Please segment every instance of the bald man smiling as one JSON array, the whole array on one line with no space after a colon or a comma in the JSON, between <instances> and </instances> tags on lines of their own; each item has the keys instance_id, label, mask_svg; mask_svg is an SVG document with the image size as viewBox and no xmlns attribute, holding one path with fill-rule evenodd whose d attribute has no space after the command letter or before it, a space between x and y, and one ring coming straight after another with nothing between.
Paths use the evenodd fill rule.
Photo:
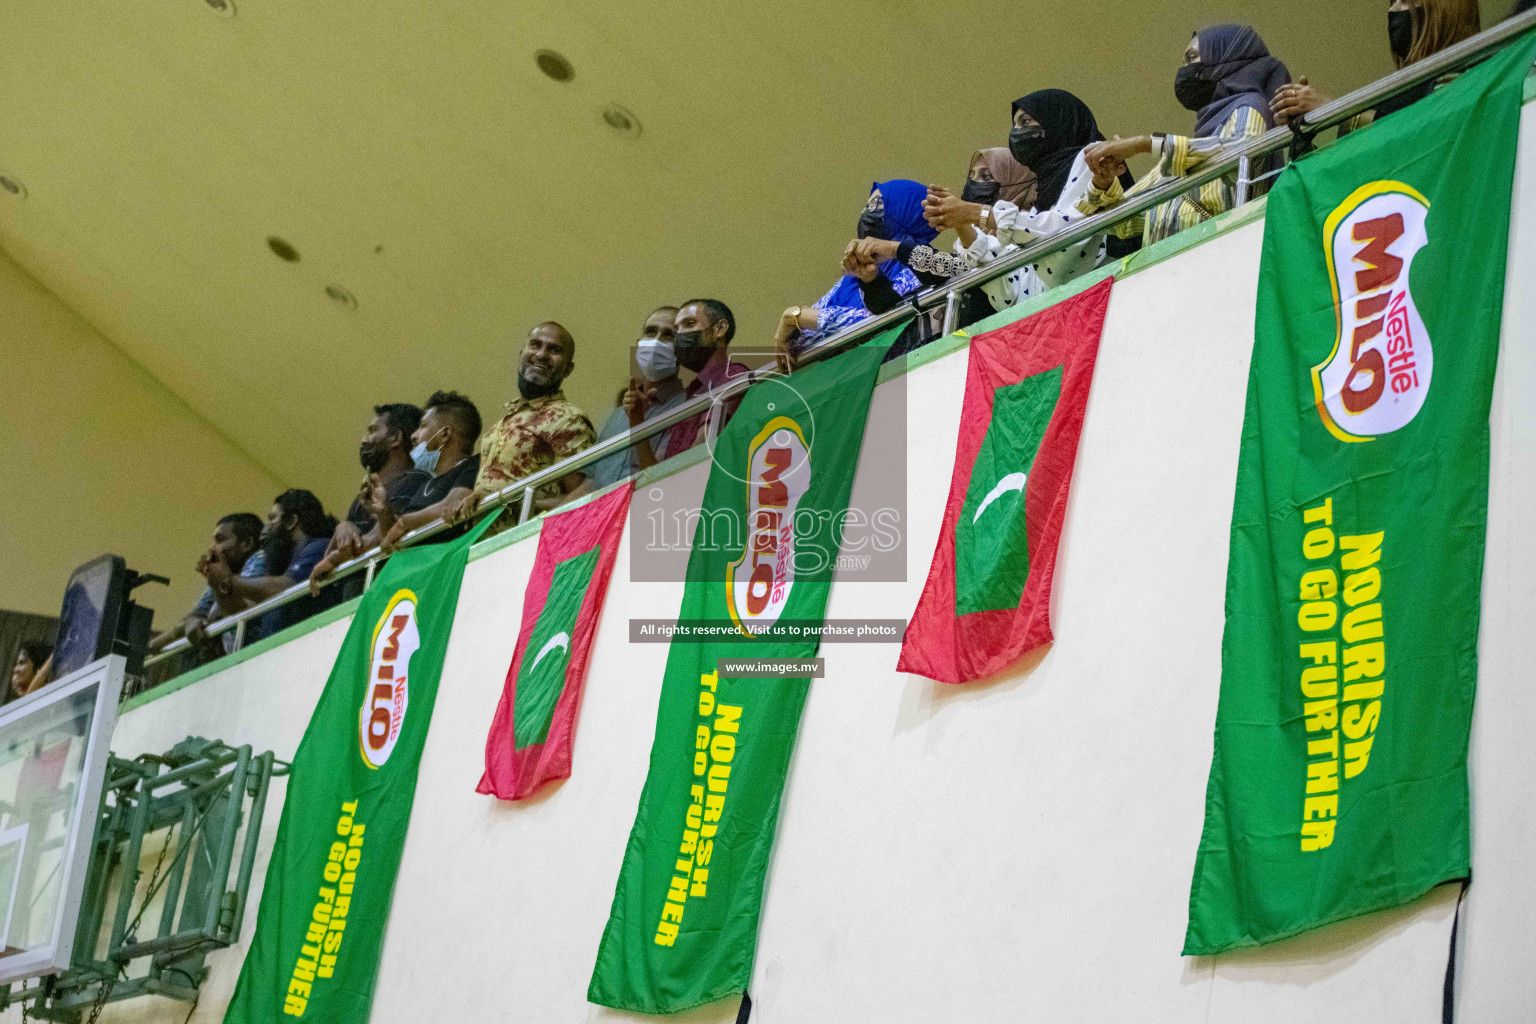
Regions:
<instances>
[{"instance_id":1,"label":"bald man smiling","mask_svg":"<svg viewBox=\"0 0 1536 1024\"><path fill-rule=\"evenodd\" d=\"M594 443L595 432L589 418L565 397L560 385L574 371L575 340L563 326L553 321L539 324L530 333L521 352L517 374L519 396L505 405L506 414L481 436L477 449L481 461L475 488L455 513L455 519L465 519L477 510L485 498L510 484L582 451ZM563 503L584 480L583 472L577 471L537 489L533 511L544 511Z\"/></svg>"}]
</instances>

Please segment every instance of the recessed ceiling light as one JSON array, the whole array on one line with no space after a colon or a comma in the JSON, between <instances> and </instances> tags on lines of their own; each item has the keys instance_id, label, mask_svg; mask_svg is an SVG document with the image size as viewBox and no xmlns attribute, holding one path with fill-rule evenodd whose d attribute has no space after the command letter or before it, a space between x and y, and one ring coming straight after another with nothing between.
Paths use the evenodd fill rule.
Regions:
<instances>
[{"instance_id":1,"label":"recessed ceiling light","mask_svg":"<svg viewBox=\"0 0 1536 1024\"><path fill-rule=\"evenodd\" d=\"M235 16L235 6L233 0L204 0L207 6L220 16L228 18Z\"/></svg>"},{"instance_id":2,"label":"recessed ceiling light","mask_svg":"<svg viewBox=\"0 0 1536 1024\"><path fill-rule=\"evenodd\" d=\"M266 240L267 244L273 253L286 262L298 262L301 258L299 253L290 243L278 236L269 236Z\"/></svg>"},{"instance_id":3,"label":"recessed ceiling light","mask_svg":"<svg viewBox=\"0 0 1536 1024\"><path fill-rule=\"evenodd\" d=\"M25 198L27 194L26 188L20 180L4 172L0 172L0 189L12 196L19 198Z\"/></svg>"},{"instance_id":4,"label":"recessed ceiling light","mask_svg":"<svg viewBox=\"0 0 1536 1024\"><path fill-rule=\"evenodd\" d=\"M348 309L355 309L357 305L356 299L349 290L339 284L328 284L325 289L325 293L331 300Z\"/></svg>"},{"instance_id":5,"label":"recessed ceiling light","mask_svg":"<svg viewBox=\"0 0 1536 1024\"><path fill-rule=\"evenodd\" d=\"M574 77L574 69L569 59L554 51L545 49L535 52L535 60L540 71L553 80L559 82L570 82Z\"/></svg>"},{"instance_id":6,"label":"recessed ceiling light","mask_svg":"<svg viewBox=\"0 0 1536 1024\"><path fill-rule=\"evenodd\" d=\"M611 104L602 110L602 118L608 126L619 132L634 136L638 136L641 132L641 126L636 116L631 112L616 104Z\"/></svg>"}]
</instances>

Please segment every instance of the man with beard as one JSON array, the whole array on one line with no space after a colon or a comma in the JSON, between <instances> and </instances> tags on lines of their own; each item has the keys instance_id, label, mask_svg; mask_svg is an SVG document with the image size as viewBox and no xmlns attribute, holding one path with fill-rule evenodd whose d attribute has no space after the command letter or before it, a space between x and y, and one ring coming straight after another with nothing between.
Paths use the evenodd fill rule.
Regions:
<instances>
[{"instance_id":1,"label":"man with beard","mask_svg":"<svg viewBox=\"0 0 1536 1024\"><path fill-rule=\"evenodd\" d=\"M210 565L218 561L233 574L250 578L266 576L265 558L261 549L262 519L254 514L242 512L226 515L218 521L209 550L202 555L197 563L198 571L206 577ZM186 617L180 623L153 636L148 646L151 652L158 652L171 642L183 636L200 648L212 646L212 650L199 651L205 656L216 656L233 650L234 631L227 631L220 636L218 645L205 645L204 628L214 615L217 604L215 591L209 586Z\"/></svg>"},{"instance_id":2,"label":"man with beard","mask_svg":"<svg viewBox=\"0 0 1536 1024\"><path fill-rule=\"evenodd\" d=\"M396 516L402 512L411 498L431 479L431 475L414 464L412 453L412 437L422 421L423 411L412 404L394 403L374 407L375 416L365 433L359 447L359 461L367 475L344 520L338 524L326 552L327 559L338 554L337 562L354 557L378 543L377 519L371 507L371 494L382 485L386 504Z\"/></svg>"},{"instance_id":3,"label":"man with beard","mask_svg":"<svg viewBox=\"0 0 1536 1024\"><path fill-rule=\"evenodd\" d=\"M222 613L229 614L257 604L300 582L307 581L316 564L322 559L337 522L325 512L318 498L308 490L290 489L276 497L261 536L267 575L256 577L236 576L223 561L211 562L203 571ZM245 640L268 636L336 603L341 598L334 587L318 596L306 596L261 616L255 637L248 628Z\"/></svg>"},{"instance_id":4,"label":"man with beard","mask_svg":"<svg viewBox=\"0 0 1536 1024\"><path fill-rule=\"evenodd\" d=\"M359 447L359 461L367 474L343 521L339 523L318 566L324 566L323 574L327 576L334 567L376 546L382 537L373 505L373 493L381 488L389 510L397 514L405 508L409 499L431 479L431 475L414 464L411 437L422 421L422 410L406 402L374 406L375 415L364 434ZM354 575L341 584L341 599L360 596L365 588L362 575Z\"/></svg>"},{"instance_id":5,"label":"man with beard","mask_svg":"<svg viewBox=\"0 0 1536 1024\"><path fill-rule=\"evenodd\" d=\"M595 443L595 433L589 418L565 397L560 385L574 370L575 341L567 330L556 322L545 322L532 329L521 354L517 378L519 397L505 405L506 414L481 437L477 448L480 464L474 490L462 500L452 518L462 521L474 513L485 499L507 485L576 454ZM542 512L562 504L585 480L584 472L578 470L537 489L533 511Z\"/></svg>"}]
</instances>

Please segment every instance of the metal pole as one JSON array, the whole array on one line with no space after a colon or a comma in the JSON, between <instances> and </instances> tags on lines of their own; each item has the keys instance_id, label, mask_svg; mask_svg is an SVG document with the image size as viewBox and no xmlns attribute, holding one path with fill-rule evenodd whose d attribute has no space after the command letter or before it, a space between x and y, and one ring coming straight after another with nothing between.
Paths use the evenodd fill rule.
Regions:
<instances>
[{"instance_id":1,"label":"metal pole","mask_svg":"<svg viewBox=\"0 0 1536 1024\"><path fill-rule=\"evenodd\" d=\"M133 791L135 803L132 813L132 831L121 861L121 879L119 901L108 947L108 957L113 960L113 955L122 946L140 875L139 862L145 826L148 820L149 807L153 800L150 779L143 779ZM158 764L153 769L158 774Z\"/></svg>"},{"instance_id":2,"label":"metal pole","mask_svg":"<svg viewBox=\"0 0 1536 1024\"><path fill-rule=\"evenodd\" d=\"M246 620L242 619L236 625L233 647L237 651L243 648L246 628Z\"/></svg>"},{"instance_id":3,"label":"metal pole","mask_svg":"<svg viewBox=\"0 0 1536 1024\"><path fill-rule=\"evenodd\" d=\"M534 487L527 487L524 490L518 522L523 523L527 521L531 514L535 493Z\"/></svg>"},{"instance_id":4,"label":"metal pole","mask_svg":"<svg viewBox=\"0 0 1536 1024\"><path fill-rule=\"evenodd\" d=\"M226 940L232 944L239 938L250 883L255 862L264 810L273 769L274 756L270 750L258 757L256 781L250 812L246 822L246 834L235 891L237 899L234 909L233 922Z\"/></svg>"},{"instance_id":5,"label":"metal pole","mask_svg":"<svg viewBox=\"0 0 1536 1024\"><path fill-rule=\"evenodd\" d=\"M179 852L171 867L165 895L158 937L163 939L172 933L179 901L183 879L187 872L191 857L182 857ZM193 841L193 832L196 822L196 808L194 802L183 795L183 811L180 844L186 846ZM167 846L171 839L171 829L167 829L165 839Z\"/></svg>"},{"instance_id":6,"label":"metal pole","mask_svg":"<svg viewBox=\"0 0 1536 1024\"><path fill-rule=\"evenodd\" d=\"M363 587L365 591L372 585L377 562L371 559L367 564L365 571Z\"/></svg>"},{"instance_id":7,"label":"metal pole","mask_svg":"<svg viewBox=\"0 0 1536 1024\"><path fill-rule=\"evenodd\" d=\"M708 411L706 422L706 444L712 448L719 435L723 410L723 403L718 401L712 403Z\"/></svg>"},{"instance_id":8,"label":"metal pole","mask_svg":"<svg viewBox=\"0 0 1536 1024\"><path fill-rule=\"evenodd\" d=\"M213 868L210 895L202 934L210 939L217 940L219 919L228 885L229 870L242 811L247 777L252 754L251 745L240 746L236 763L231 773L224 818ZM208 838L205 830L204 841ZM212 811L212 802L208 814Z\"/></svg>"},{"instance_id":9,"label":"metal pole","mask_svg":"<svg viewBox=\"0 0 1536 1024\"><path fill-rule=\"evenodd\" d=\"M1238 171L1234 202L1234 206L1241 206L1248 201L1250 186L1250 157L1245 153L1238 160Z\"/></svg>"},{"instance_id":10,"label":"metal pole","mask_svg":"<svg viewBox=\"0 0 1536 1024\"><path fill-rule=\"evenodd\" d=\"M946 298L941 336L948 336L956 330L959 312L960 290L950 292Z\"/></svg>"}]
</instances>

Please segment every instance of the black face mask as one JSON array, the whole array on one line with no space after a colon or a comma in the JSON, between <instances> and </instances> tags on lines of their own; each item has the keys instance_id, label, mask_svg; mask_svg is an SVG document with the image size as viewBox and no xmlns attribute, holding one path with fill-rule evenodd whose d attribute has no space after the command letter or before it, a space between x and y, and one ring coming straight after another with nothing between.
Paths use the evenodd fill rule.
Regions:
<instances>
[{"instance_id":1,"label":"black face mask","mask_svg":"<svg viewBox=\"0 0 1536 1024\"><path fill-rule=\"evenodd\" d=\"M1412 12L1408 10L1396 11L1387 11L1389 41L1391 52L1399 59L1406 60L1413 45L1413 34Z\"/></svg>"},{"instance_id":2,"label":"black face mask","mask_svg":"<svg viewBox=\"0 0 1536 1024\"><path fill-rule=\"evenodd\" d=\"M1197 63L1184 65L1178 68L1175 79L1174 90L1176 98L1187 109L1197 112L1211 103L1216 85L1215 81L1207 81L1200 77L1202 66Z\"/></svg>"},{"instance_id":3,"label":"black face mask","mask_svg":"<svg viewBox=\"0 0 1536 1024\"><path fill-rule=\"evenodd\" d=\"M389 452L387 446L371 441L363 441L359 447L359 460L362 467L369 473L377 473L383 469L388 459Z\"/></svg>"},{"instance_id":4,"label":"black face mask","mask_svg":"<svg viewBox=\"0 0 1536 1024\"><path fill-rule=\"evenodd\" d=\"M886 236L883 213L866 209L861 215L858 222L857 233L858 238L872 237L879 239L886 239Z\"/></svg>"},{"instance_id":5,"label":"black face mask","mask_svg":"<svg viewBox=\"0 0 1536 1024\"><path fill-rule=\"evenodd\" d=\"M1000 193L1000 183L996 181L979 181L968 178L963 188L961 199L967 202L991 205L997 201Z\"/></svg>"},{"instance_id":6,"label":"black face mask","mask_svg":"<svg viewBox=\"0 0 1536 1024\"><path fill-rule=\"evenodd\" d=\"M1046 131L1039 124L1026 127L1015 127L1010 131L1008 145L1011 155L1022 165L1033 168L1036 160L1046 152Z\"/></svg>"},{"instance_id":7,"label":"black face mask","mask_svg":"<svg viewBox=\"0 0 1536 1024\"><path fill-rule=\"evenodd\" d=\"M685 368L696 373L703 369L714 355L714 346L706 344L701 330L678 331L674 338L674 350L678 363Z\"/></svg>"}]
</instances>

